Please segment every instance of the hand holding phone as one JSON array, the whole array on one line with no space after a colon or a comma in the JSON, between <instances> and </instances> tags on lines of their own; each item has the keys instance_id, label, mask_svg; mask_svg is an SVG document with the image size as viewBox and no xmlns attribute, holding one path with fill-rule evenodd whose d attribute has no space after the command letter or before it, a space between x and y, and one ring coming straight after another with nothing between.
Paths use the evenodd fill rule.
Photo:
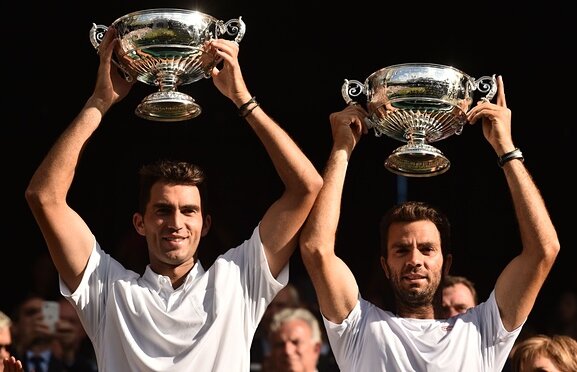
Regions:
<instances>
[{"instance_id":1,"label":"hand holding phone","mask_svg":"<svg viewBox=\"0 0 577 372\"><path fill-rule=\"evenodd\" d=\"M60 306L57 301L44 301L43 303L42 310L44 321L48 326L50 330L53 334L55 331L56 322L58 321L60 316L59 314Z\"/></svg>"}]
</instances>

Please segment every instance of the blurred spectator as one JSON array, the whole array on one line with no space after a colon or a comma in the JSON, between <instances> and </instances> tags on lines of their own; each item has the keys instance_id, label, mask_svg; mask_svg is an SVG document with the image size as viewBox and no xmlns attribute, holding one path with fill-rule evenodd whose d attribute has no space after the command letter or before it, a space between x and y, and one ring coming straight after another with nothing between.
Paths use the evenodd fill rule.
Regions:
<instances>
[{"instance_id":1,"label":"blurred spectator","mask_svg":"<svg viewBox=\"0 0 577 372\"><path fill-rule=\"evenodd\" d=\"M11 330L10 329L12 322L9 316L4 313L0 310L0 360L3 360L11 356L10 351L11 346L12 342Z\"/></svg>"},{"instance_id":2,"label":"blurred spectator","mask_svg":"<svg viewBox=\"0 0 577 372\"><path fill-rule=\"evenodd\" d=\"M536 372L540 371L553 372L572 372L577 371L577 341L569 336L563 335L558 335L548 336L543 334L539 334L528 338L516 344L511 353L511 370L514 372Z\"/></svg>"},{"instance_id":3,"label":"blurred spectator","mask_svg":"<svg viewBox=\"0 0 577 372\"><path fill-rule=\"evenodd\" d=\"M322 338L318 320L310 311L304 308L286 308L275 314L270 324L269 329L268 338L271 349L270 353L265 359L263 370L267 372L316 372L322 346Z\"/></svg>"},{"instance_id":4,"label":"blurred spectator","mask_svg":"<svg viewBox=\"0 0 577 372\"><path fill-rule=\"evenodd\" d=\"M267 308L259 324L253 339L251 347L251 371L262 371L262 363L266 355L270 354L270 347L268 342L267 335L270 323L275 314L286 308L295 308L301 306L301 302L299 292L296 286L290 283L288 283L284 288L279 291Z\"/></svg>"},{"instance_id":5,"label":"blurred spectator","mask_svg":"<svg viewBox=\"0 0 577 372\"><path fill-rule=\"evenodd\" d=\"M12 353L15 358L21 360L23 366L25 371L29 371L36 366L36 371L49 372L67 372L63 362L53 353L52 346L55 338L55 334L44 320L42 309L45 298L39 295L33 294L28 294L17 306L12 319L12 328L13 344Z\"/></svg>"},{"instance_id":6,"label":"blurred spectator","mask_svg":"<svg viewBox=\"0 0 577 372\"><path fill-rule=\"evenodd\" d=\"M443 280L441 315L442 318L449 318L459 314L464 313L469 309L476 306L478 303L477 293L473 282L462 276L458 276L446 275Z\"/></svg>"},{"instance_id":7,"label":"blurred spectator","mask_svg":"<svg viewBox=\"0 0 577 372\"><path fill-rule=\"evenodd\" d=\"M25 372L22 365L21 361L18 360L12 356L5 359L0 362L0 371L5 372Z\"/></svg>"},{"instance_id":8,"label":"blurred spectator","mask_svg":"<svg viewBox=\"0 0 577 372\"><path fill-rule=\"evenodd\" d=\"M94 372L98 371L95 353L91 342L84 329L74 306L66 299L66 298L62 297L58 300L60 307L60 318L56 326L56 336L53 345L53 351L63 362L68 372Z\"/></svg>"},{"instance_id":9,"label":"blurred spectator","mask_svg":"<svg viewBox=\"0 0 577 372\"><path fill-rule=\"evenodd\" d=\"M12 357L10 351L12 344L12 338L11 327L12 323L11 319L8 315L1 311L0 312L0 372L18 372L23 371L22 367L21 362Z\"/></svg>"}]
</instances>

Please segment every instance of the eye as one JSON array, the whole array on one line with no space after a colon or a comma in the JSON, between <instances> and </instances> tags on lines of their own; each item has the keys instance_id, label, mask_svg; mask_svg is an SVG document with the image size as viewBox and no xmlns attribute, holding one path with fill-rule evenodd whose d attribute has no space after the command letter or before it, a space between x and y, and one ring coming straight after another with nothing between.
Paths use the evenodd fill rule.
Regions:
<instances>
[{"instance_id":1,"label":"eye","mask_svg":"<svg viewBox=\"0 0 577 372\"><path fill-rule=\"evenodd\" d=\"M406 246L397 246L393 248L394 253L398 255L403 255L410 251L410 248Z\"/></svg>"},{"instance_id":2,"label":"eye","mask_svg":"<svg viewBox=\"0 0 577 372\"><path fill-rule=\"evenodd\" d=\"M166 215L171 213L171 209L167 207L160 207L156 209L156 214L159 215Z\"/></svg>"},{"instance_id":3,"label":"eye","mask_svg":"<svg viewBox=\"0 0 577 372\"><path fill-rule=\"evenodd\" d=\"M181 213L188 216L193 215L199 213L199 209L197 208L191 207L181 208Z\"/></svg>"},{"instance_id":4,"label":"eye","mask_svg":"<svg viewBox=\"0 0 577 372\"><path fill-rule=\"evenodd\" d=\"M427 255L434 251L434 249L430 247L425 247L419 250L424 254Z\"/></svg>"}]
</instances>

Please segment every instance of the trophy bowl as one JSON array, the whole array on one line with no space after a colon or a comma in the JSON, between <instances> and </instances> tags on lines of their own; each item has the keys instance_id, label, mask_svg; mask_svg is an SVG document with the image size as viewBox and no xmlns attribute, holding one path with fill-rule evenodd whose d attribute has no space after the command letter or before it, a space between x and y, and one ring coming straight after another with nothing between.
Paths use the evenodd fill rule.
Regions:
<instances>
[{"instance_id":1,"label":"trophy bowl","mask_svg":"<svg viewBox=\"0 0 577 372\"><path fill-rule=\"evenodd\" d=\"M492 100L497 89L495 76L486 76L476 79L451 66L429 63L405 63L385 67L372 73L364 82L357 80L345 80L341 90L342 95L347 104L356 104L353 98L364 94L368 115L366 125L373 130L376 136L385 135L407 144L397 148L389 155L384 164L386 169L396 174L411 177L428 177L442 174L450 168L450 162L444 154L430 143L442 140L454 134L459 135L467 121L466 114L472 105L474 90L487 94L479 99Z\"/></svg>"},{"instance_id":2,"label":"trophy bowl","mask_svg":"<svg viewBox=\"0 0 577 372\"><path fill-rule=\"evenodd\" d=\"M220 61L211 45L211 40L222 37L227 37L239 43L245 34L245 25L241 17L224 22L206 14L193 10L170 8L158 8L141 10L127 14L115 20L110 26L94 24L90 31L90 41L97 51L108 27L114 27L117 33L118 42L114 52L113 61L128 81L137 80L145 84L158 87L157 91L145 97L136 108L135 112L138 116L149 120L169 122L180 121L194 118L202 112L201 108L190 95L177 91L180 86L193 83L204 78L210 78L212 69Z\"/></svg>"}]
</instances>

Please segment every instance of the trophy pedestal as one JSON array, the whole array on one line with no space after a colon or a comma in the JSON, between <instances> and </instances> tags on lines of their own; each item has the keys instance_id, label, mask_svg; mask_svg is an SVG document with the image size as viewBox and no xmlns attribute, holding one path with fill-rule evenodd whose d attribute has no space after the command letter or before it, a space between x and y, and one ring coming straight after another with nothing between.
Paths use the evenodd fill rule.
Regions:
<instances>
[{"instance_id":1,"label":"trophy pedestal","mask_svg":"<svg viewBox=\"0 0 577 372\"><path fill-rule=\"evenodd\" d=\"M156 92L145 97L137 107L135 111L136 115L144 119L165 122L171 122L191 119L197 117L202 111L201 107L195 103L194 99L188 95L180 92L173 91L171 92Z\"/></svg>"},{"instance_id":2,"label":"trophy pedestal","mask_svg":"<svg viewBox=\"0 0 577 372\"><path fill-rule=\"evenodd\" d=\"M424 144L407 144L396 149L389 155L384 164L386 169L398 175L413 177L429 177L439 175L447 171L450 166L450 161L444 156L440 150L432 146Z\"/></svg>"}]
</instances>

